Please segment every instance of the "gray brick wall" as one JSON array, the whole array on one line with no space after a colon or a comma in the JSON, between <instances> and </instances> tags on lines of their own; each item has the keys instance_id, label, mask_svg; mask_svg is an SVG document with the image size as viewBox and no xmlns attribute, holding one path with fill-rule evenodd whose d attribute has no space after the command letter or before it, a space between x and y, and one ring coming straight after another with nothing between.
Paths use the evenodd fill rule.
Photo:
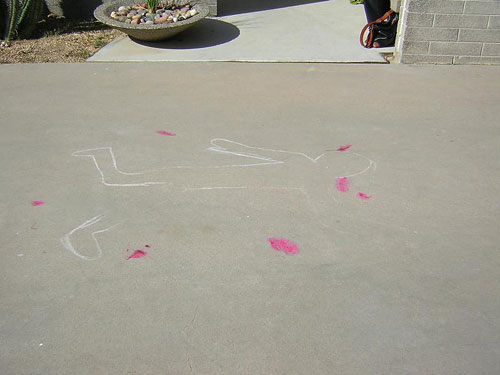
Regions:
<instances>
[{"instance_id":1,"label":"gray brick wall","mask_svg":"<svg viewBox=\"0 0 500 375\"><path fill-rule=\"evenodd\" d=\"M400 21L398 27L398 38L396 44L396 61L404 63L462 64L491 64L500 65L500 0L403 0L400 12Z\"/></svg>"}]
</instances>

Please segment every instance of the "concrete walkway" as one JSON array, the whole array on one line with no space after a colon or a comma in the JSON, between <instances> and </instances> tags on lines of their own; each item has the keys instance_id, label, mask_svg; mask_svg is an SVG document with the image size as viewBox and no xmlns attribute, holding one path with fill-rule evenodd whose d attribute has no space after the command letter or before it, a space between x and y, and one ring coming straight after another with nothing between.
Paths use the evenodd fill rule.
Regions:
<instances>
[{"instance_id":1,"label":"concrete walkway","mask_svg":"<svg viewBox=\"0 0 500 375\"><path fill-rule=\"evenodd\" d=\"M158 43L139 43L127 37L119 39L105 47L88 60L93 62L138 61L241 61L264 62L361 62L384 63L381 52L390 52L394 49L366 50L359 44L359 34L365 22L363 7L351 5L348 0L332 0L306 3L301 5L273 8L272 4L283 5L283 1L279 2L268 1L260 7L245 10L241 4L237 9L238 4L228 4L220 10L230 15L204 20L171 40Z\"/></svg>"},{"instance_id":2,"label":"concrete walkway","mask_svg":"<svg viewBox=\"0 0 500 375\"><path fill-rule=\"evenodd\" d=\"M0 179L0 278L0 374L80 375L169 374L266 375L497 375L500 368L500 257L499 246L500 146L499 67L427 67L376 65L185 63L120 64L0 65L0 159L3 167Z\"/></svg>"}]
</instances>

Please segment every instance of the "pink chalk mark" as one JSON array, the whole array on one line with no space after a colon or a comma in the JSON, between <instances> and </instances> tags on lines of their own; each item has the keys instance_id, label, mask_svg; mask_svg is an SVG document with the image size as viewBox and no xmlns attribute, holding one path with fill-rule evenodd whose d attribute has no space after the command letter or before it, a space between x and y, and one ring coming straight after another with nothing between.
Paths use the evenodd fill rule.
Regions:
<instances>
[{"instance_id":1,"label":"pink chalk mark","mask_svg":"<svg viewBox=\"0 0 500 375\"><path fill-rule=\"evenodd\" d=\"M372 197L367 195L367 194L360 192L358 193L358 197L364 200L370 200L371 198Z\"/></svg>"},{"instance_id":2,"label":"pink chalk mark","mask_svg":"<svg viewBox=\"0 0 500 375\"><path fill-rule=\"evenodd\" d=\"M150 248L151 246L147 244L145 246L146 248Z\"/></svg>"},{"instance_id":3,"label":"pink chalk mark","mask_svg":"<svg viewBox=\"0 0 500 375\"><path fill-rule=\"evenodd\" d=\"M161 130L160 130L156 132L158 134L168 136L175 136L176 134L169 132Z\"/></svg>"},{"instance_id":4,"label":"pink chalk mark","mask_svg":"<svg viewBox=\"0 0 500 375\"><path fill-rule=\"evenodd\" d=\"M37 226L35 222L31 227L31 229L36 230L39 228Z\"/></svg>"},{"instance_id":5,"label":"pink chalk mark","mask_svg":"<svg viewBox=\"0 0 500 375\"><path fill-rule=\"evenodd\" d=\"M32 201L31 204L33 206L39 206L45 204L45 202L43 201L34 200L36 201Z\"/></svg>"},{"instance_id":6,"label":"pink chalk mark","mask_svg":"<svg viewBox=\"0 0 500 375\"><path fill-rule=\"evenodd\" d=\"M268 238L268 240L273 248L277 251L282 251L290 255L294 255L298 253L298 249L297 245L283 238Z\"/></svg>"},{"instance_id":7,"label":"pink chalk mark","mask_svg":"<svg viewBox=\"0 0 500 375\"><path fill-rule=\"evenodd\" d=\"M343 146L339 147L336 151L342 152L348 150L351 146L352 148L352 144L350 144Z\"/></svg>"},{"instance_id":8,"label":"pink chalk mark","mask_svg":"<svg viewBox=\"0 0 500 375\"><path fill-rule=\"evenodd\" d=\"M136 250L126 259L128 260L134 258L139 258L143 257L147 255L147 252L146 252L142 250Z\"/></svg>"},{"instance_id":9,"label":"pink chalk mark","mask_svg":"<svg viewBox=\"0 0 500 375\"><path fill-rule=\"evenodd\" d=\"M336 185L337 190L341 192L348 192L348 185L349 181L347 177L343 177L341 178L337 178Z\"/></svg>"}]
</instances>

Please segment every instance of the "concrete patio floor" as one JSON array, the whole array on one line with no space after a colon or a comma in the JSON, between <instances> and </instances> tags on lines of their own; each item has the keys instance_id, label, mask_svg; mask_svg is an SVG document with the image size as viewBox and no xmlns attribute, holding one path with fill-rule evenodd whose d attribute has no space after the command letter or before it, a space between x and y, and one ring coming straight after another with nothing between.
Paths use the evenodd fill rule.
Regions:
<instances>
[{"instance_id":1,"label":"concrete patio floor","mask_svg":"<svg viewBox=\"0 0 500 375\"><path fill-rule=\"evenodd\" d=\"M183 63L102 64L0 65L0 158L3 167L0 179L0 275L0 374L81 375L165 374L270 375L498 375L500 368L500 257L499 246L500 146L499 67L427 67L379 65ZM298 255L275 250L269 238L285 239L297 245ZM129 258L137 249L147 255Z\"/></svg>"},{"instance_id":2,"label":"concrete patio floor","mask_svg":"<svg viewBox=\"0 0 500 375\"><path fill-rule=\"evenodd\" d=\"M170 40L158 43L145 43L134 41L127 37L118 39L106 46L88 60L93 62L152 61L231 61L254 62L329 62L346 63L359 62L386 63L380 52L391 53L393 48L366 50L359 44L359 34L365 22L363 7L351 5L348 0L334 0L313 2L287 1L256 1L243 3L235 1L223 3L220 7L223 16L204 20ZM285 6L291 2L294 6Z\"/></svg>"}]
</instances>

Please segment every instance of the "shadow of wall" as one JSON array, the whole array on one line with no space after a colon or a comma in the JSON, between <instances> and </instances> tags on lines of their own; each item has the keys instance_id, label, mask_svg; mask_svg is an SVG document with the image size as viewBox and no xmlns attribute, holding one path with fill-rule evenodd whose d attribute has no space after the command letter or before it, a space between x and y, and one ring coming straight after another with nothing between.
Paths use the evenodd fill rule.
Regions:
<instances>
[{"instance_id":1,"label":"shadow of wall","mask_svg":"<svg viewBox=\"0 0 500 375\"><path fill-rule=\"evenodd\" d=\"M5 0L0 0L0 38L1 40L4 36L5 30L7 22L8 9Z\"/></svg>"},{"instance_id":2,"label":"shadow of wall","mask_svg":"<svg viewBox=\"0 0 500 375\"><path fill-rule=\"evenodd\" d=\"M260 11L307 4L316 2L329 1L327 0L216 0L217 16L222 16ZM93 10L103 3L109 2L111 0L45 0L47 7L51 13L61 17L65 17L69 19L89 19L93 18Z\"/></svg>"},{"instance_id":3,"label":"shadow of wall","mask_svg":"<svg viewBox=\"0 0 500 375\"><path fill-rule=\"evenodd\" d=\"M97 7L103 3L109 2L111 0L45 0L49 12L61 17L65 17L69 19L93 19L93 12Z\"/></svg>"},{"instance_id":4,"label":"shadow of wall","mask_svg":"<svg viewBox=\"0 0 500 375\"><path fill-rule=\"evenodd\" d=\"M248 13L261 11L282 8L296 6L326 1L329 0L218 0L217 3L218 16L225 16L237 14Z\"/></svg>"}]
</instances>

